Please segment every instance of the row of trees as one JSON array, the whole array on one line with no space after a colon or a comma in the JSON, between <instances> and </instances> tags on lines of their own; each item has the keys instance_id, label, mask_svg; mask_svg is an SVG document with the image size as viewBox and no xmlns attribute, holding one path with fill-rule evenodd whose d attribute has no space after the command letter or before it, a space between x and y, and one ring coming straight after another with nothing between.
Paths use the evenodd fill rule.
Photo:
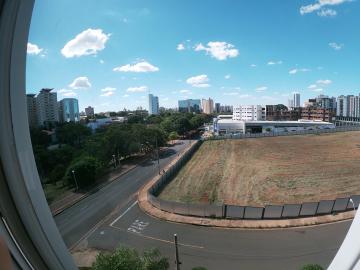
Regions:
<instances>
[{"instance_id":1,"label":"row of trees","mask_svg":"<svg viewBox=\"0 0 360 270\"><path fill-rule=\"evenodd\" d=\"M82 188L94 183L98 177L102 175L106 169L114 163L119 164L125 159L133 155L142 154L148 154L154 151L155 148L163 146L170 140L174 140L181 136L186 136L192 130L196 129L211 119L209 116L178 113L160 115L145 117L142 115L130 115L127 124L113 124L100 129L93 134L90 129L84 125L76 123L67 123L57 126L55 131L58 142L58 146L49 151L50 139L41 129L35 129L31 130L31 135L35 157L39 173L43 182L55 183L61 180L64 185L75 185L75 178L79 187Z\"/></svg>"}]
</instances>

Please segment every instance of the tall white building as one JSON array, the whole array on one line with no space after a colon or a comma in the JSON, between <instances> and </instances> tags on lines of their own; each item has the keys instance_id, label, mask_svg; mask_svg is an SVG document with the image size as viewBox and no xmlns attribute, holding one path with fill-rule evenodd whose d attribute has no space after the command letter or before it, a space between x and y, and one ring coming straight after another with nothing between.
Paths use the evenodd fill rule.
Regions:
<instances>
[{"instance_id":1,"label":"tall white building","mask_svg":"<svg viewBox=\"0 0 360 270\"><path fill-rule=\"evenodd\" d=\"M74 98L64 98L58 103L59 105L58 109L59 111L59 118L60 122L76 122L80 121L79 109L78 100Z\"/></svg>"},{"instance_id":2,"label":"tall white building","mask_svg":"<svg viewBox=\"0 0 360 270\"><path fill-rule=\"evenodd\" d=\"M337 98L336 112L336 116L348 117L349 115L350 96L346 96L342 95Z\"/></svg>"},{"instance_id":3,"label":"tall white building","mask_svg":"<svg viewBox=\"0 0 360 270\"><path fill-rule=\"evenodd\" d=\"M241 106L235 106L233 109L233 120L237 120L254 121L258 121L265 120L266 116L266 109L264 108L260 105L245 105Z\"/></svg>"},{"instance_id":4,"label":"tall white building","mask_svg":"<svg viewBox=\"0 0 360 270\"><path fill-rule=\"evenodd\" d=\"M43 88L37 96L36 99L36 105L37 117L38 125L41 126L48 123L54 123L59 121L58 108L57 97L57 93L55 92L50 92L54 89L47 88Z\"/></svg>"},{"instance_id":5,"label":"tall white building","mask_svg":"<svg viewBox=\"0 0 360 270\"><path fill-rule=\"evenodd\" d=\"M347 116L352 117L359 118L360 116L360 96L356 96L350 95L352 96L348 96L349 100L349 115Z\"/></svg>"},{"instance_id":6,"label":"tall white building","mask_svg":"<svg viewBox=\"0 0 360 270\"><path fill-rule=\"evenodd\" d=\"M208 114L210 114L214 112L214 103L212 99L210 97L208 100L204 99L201 100L201 106L203 113Z\"/></svg>"},{"instance_id":7,"label":"tall white building","mask_svg":"<svg viewBox=\"0 0 360 270\"><path fill-rule=\"evenodd\" d=\"M293 93L293 106L294 108L298 108L301 107L300 102L300 93Z\"/></svg>"},{"instance_id":8,"label":"tall white building","mask_svg":"<svg viewBox=\"0 0 360 270\"><path fill-rule=\"evenodd\" d=\"M159 102L158 97L151 94L148 95L149 107L149 115L154 115L152 114L156 115L159 114Z\"/></svg>"}]
</instances>

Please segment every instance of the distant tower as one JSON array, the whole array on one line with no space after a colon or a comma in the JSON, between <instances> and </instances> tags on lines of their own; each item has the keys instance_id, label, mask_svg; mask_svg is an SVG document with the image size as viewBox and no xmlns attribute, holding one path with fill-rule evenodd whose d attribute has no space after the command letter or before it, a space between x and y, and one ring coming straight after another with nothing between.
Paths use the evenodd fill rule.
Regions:
<instances>
[{"instance_id":1,"label":"distant tower","mask_svg":"<svg viewBox=\"0 0 360 270\"><path fill-rule=\"evenodd\" d=\"M294 93L293 96L293 107L294 107L296 108L301 107L300 104L300 93Z\"/></svg>"},{"instance_id":2,"label":"distant tower","mask_svg":"<svg viewBox=\"0 0 360 270\"><path fill-rule=\"evenodd\" d=\"M159 102L158 97L151 94L148 95L149 103L149 115L158 115L159 113Z\"/></svg>"}]
</instances>

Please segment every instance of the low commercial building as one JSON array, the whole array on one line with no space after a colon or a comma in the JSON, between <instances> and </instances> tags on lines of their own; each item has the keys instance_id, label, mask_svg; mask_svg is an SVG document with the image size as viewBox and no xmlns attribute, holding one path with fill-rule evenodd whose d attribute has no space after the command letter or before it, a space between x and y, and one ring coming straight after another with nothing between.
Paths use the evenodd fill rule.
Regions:
<instances>
[{"instance_id":1,"label":"low commercial building","mask_svg":"<svg viewBox=\"0 0 360 270\"><path fill-rule=\"evenodd\" d=\"M333 122L335 119L336 111L333 109L328 109L317 107L305 107L307 108L302 108L301 115L301 119L310 120L318 120L328 122Z\"/></svg>"},{"instance_id":2,"label":"low commercial building","mask_svg":"<svg viewBox=\"0 0 360 270\"><path fill-rule=\"evenodd\" d=\"M214 121L214 133L218 135L228 134L251 133L281 132L290 131L306 130L321 129L328 129L335 128L335 125L331 123L322 121L301 120L295 121L250 121L227 119L220 119L216 118Z\"/></svg>"}]
</instances>

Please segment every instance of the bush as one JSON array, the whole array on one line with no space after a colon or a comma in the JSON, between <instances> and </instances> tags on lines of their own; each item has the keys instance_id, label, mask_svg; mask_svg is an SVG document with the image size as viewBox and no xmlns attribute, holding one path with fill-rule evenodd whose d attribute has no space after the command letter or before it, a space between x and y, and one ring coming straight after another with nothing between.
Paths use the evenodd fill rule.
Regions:
<instances>
[{"instance_id":1,"label":"bush","mask_svg":"<svg viewBox=\"0 0 360 270\"><path fill-rule=\"evenodd\" d=\"M324 270L324 268L317 264L309 264L304 266L300 269L303 270Z\"/></svg>"},{"instance_id":2,"label":"bush","mask_svg":"<svg viewBox=\"0 0 360 270\"><path fill-rule=\"evenodd\" d=\"M160 252L156 249L145 251L141 257L136 250L128 248L122 247L117 249L114 253L108 254L101 253L97 256L96 260L92 266L92 270L165 270L169 269L169 263L167 258L161 256Z\"/></svg>"},{"instance_id":3,"label":"bush","mask_svg":"<svg viewBox=\"0 0 360 270\"><path fill-rule=\"evenodd\" d=\"M49 177L51 182L55 184L57 183L55 182L62 180L65 174L66 168L63 164L58 164L50 173Z\"/></svg>"},{"instance_id":4,"label":"bush","mask_svg":"<svg viewBox=\"0 0 360 270\"><path fill-rule=\"evenodd\" d=\"M67 182L73 185L75 185L74 178L72 171L74 171L77 183L80 189L81 188L86 187L92 184L96 181L96 177L98 176L100 171L102 167L100 163L96 158L89 156L83 156L78 159L77 159L70 164L66 171L65 177Z\"/></svg>"}]
</instances>

